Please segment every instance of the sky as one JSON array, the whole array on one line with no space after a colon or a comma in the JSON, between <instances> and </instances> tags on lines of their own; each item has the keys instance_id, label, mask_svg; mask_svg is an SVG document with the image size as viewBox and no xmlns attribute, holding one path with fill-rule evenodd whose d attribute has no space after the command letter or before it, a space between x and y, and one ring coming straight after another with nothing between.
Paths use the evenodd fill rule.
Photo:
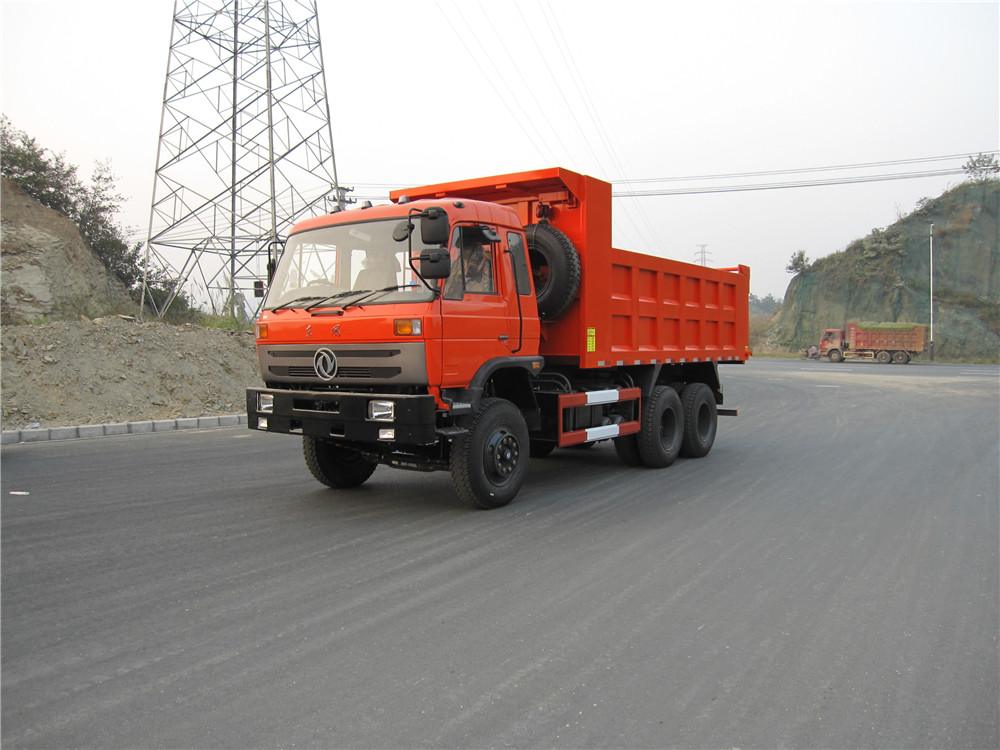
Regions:
<instances>
[{"instance_id":1,"label":"sky","mask_svg":"<svg viewBox=\"0 0 1000 750\"><path fill-rule=\"evenodd\" d=\"M318 2L336 161L341 183L376 199L388 190L371 185L425 184L557 165L615 182L616 190L732 185L790 179L786 176L638 183L634 180L796 169L976 153L1000 149L1000 2L662 2L569 0L498 2L457 0ZM148 222L173 3L166 0L0 0L0 108L14 124L88 173L96 162L109 160L124 195L122 222L140 235ZM793 189L623 198L614 201L614 245L694 263L699 244L707 245L709 266L751 265L751 291L781 298L790 278L784 267L795 250L820 258L913 210L919 198L935 196L962 180L962 175ZM792 175L795 179L854 176L960 166L965 157L939 162Z\"/></svg>"}]
</instances>

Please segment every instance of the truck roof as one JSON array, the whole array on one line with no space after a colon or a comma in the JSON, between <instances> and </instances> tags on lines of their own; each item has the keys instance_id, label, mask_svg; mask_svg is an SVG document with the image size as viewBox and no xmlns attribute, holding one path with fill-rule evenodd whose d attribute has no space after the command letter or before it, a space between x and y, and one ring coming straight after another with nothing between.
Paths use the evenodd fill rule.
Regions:
<instances>
[{"instance_id":1,"label":"truck roof","mask_svg":"<svg viewBox=\"0 0 1000 750\"><path fill-rule=\"evenodd\" d=\"M465 221L489 223L512 228L521 228L515 212L509 208L490 202L469 199L457 196L443 196L438 198L412 201L405 204L394 203L377 205L366 208L359 208L322 215L303 220L295 225L289 232L289 236L306 231L342 224L398 218L404 218L409 209L422 210L432 206L440 207L446 210L451 221Z\"/></svg>"}]
</instances>

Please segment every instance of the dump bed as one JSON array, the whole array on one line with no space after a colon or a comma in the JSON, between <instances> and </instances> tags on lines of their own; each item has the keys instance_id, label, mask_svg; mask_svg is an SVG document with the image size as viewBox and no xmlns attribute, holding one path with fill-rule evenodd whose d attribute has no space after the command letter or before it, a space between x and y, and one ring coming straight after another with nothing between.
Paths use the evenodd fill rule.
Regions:
<instances>
[{"instance_id":1,"label":"dump bed","mask_svg":"<svg viewBox=\"0 0 1000 750\"><path fill-rule=\"evenodd\" d=\"M902 350L914 352L922 352L925 348L925 326L919 324L897 323L872 323L848 322L847 337L850 348L854 350L864 350L889 351Z\"/></svg>"},{"instance_id":2,"label":"dump bed","mask_svg":"<svg viewBox=\"0 0 1000 750\"><path fill-rule=\"evenodd\" d=\"M612 201L610 183L560 168L553 168L396 191L390 195L396 201L404 194L412 199L453 196L504 204L516 211L522 226L546 220L567 235L581 256L582 276L578 300L557 320L543 322L541 352L551 364L560 362L592 368L640 364L695 362L742 362L749 356L748 339L749 268L715 269L611 247Z\"/></svg>"}]
</instances>

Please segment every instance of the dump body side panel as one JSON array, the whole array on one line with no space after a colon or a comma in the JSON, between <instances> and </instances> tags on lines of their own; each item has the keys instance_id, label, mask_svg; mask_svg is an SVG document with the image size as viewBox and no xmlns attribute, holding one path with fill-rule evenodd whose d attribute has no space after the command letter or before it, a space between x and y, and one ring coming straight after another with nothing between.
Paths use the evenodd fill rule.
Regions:
<instances>
[{"instance_id":1,"label":"dump body side panel","mask_svg":"<svg viewBox=\"0 0 1000 750\"><path fill-rule=\"evenodd\" d=\"M871 326L867 327L857 323L848 323L848 340L852 350L866 350L887 351L902 350L914 352L922 352L925 348L925 327L919 323L907 328L895 326L889 327Z\"/></svg>"}]
</instances>

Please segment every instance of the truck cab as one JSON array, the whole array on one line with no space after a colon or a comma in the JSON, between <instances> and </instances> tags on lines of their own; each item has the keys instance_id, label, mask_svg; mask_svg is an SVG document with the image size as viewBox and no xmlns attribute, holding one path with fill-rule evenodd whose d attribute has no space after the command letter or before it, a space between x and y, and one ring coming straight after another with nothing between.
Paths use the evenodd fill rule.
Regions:
<instances>
[{"instance_id":1,"label":"truck cab","mask_svg":"<svg viewBox=\"0 0 1000 750\"><path fill-rule=\"evenodd\" d=\"M835 328L826 328L823 333L820 341L819 352L819 357L826 357L833 361L840 361L843 357L843 352L845 348L844 333L843 329Z\"/></svg>"}]
</instances>

